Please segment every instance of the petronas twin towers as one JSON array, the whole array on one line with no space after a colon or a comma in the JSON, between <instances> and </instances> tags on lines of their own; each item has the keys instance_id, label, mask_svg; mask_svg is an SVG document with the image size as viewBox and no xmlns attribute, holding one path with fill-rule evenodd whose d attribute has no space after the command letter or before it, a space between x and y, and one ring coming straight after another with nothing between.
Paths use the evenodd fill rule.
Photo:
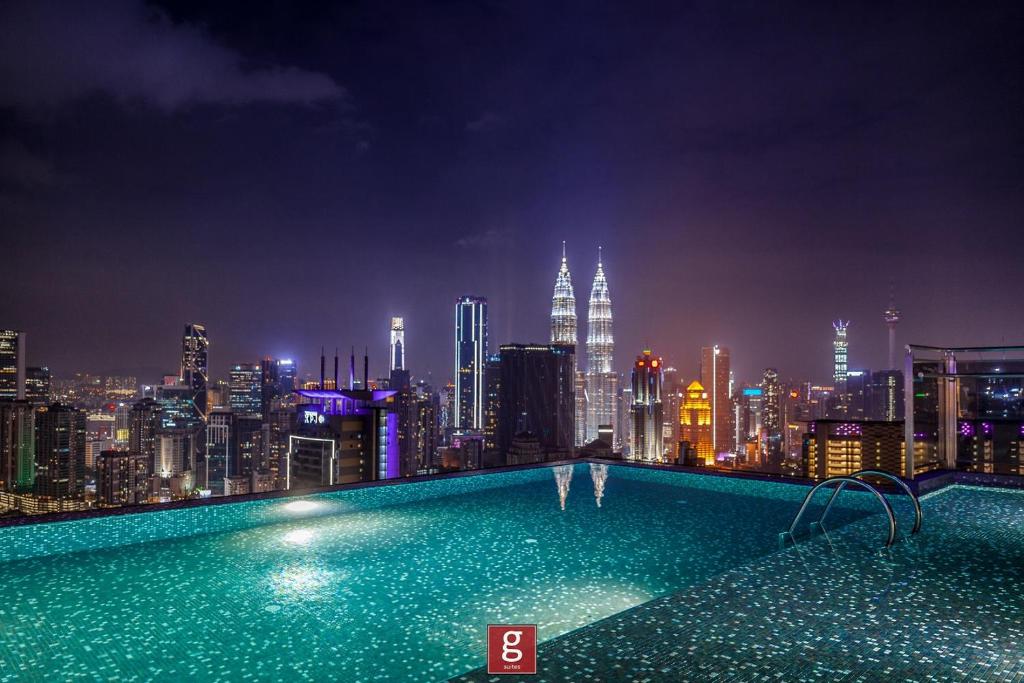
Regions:
<instances>
[{"instance_id":1,"label":"petronas twin towers","mask_svg":"<svg viewBox=\"0 0 1024 683\"><path fill-rule=\"evenodd\" d=\"M613 356L614 346L611 305L608 285L604 272L599 248L597 270L593 281L589 303L586 347L587 353L587 367L585 372L576 371L576 446L583 446L598 438L600 426L612 429L616 422L617 393L618 377L613 370ZM577 345L577 319L574 293L563 242L562 260L555 282L551 315L551 343ZM614 434L615 443L608 445L618 446L621 435Z\"/></svg>"}]
</instances>

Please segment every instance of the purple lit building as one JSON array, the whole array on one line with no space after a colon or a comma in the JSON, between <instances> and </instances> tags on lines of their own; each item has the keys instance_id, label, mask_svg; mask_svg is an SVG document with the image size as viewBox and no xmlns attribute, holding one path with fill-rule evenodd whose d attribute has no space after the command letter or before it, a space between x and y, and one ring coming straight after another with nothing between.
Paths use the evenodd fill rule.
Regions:
<instances>
[{"instance_id":1,"label":"purple lit building","mask_svg":"<svg viewBox=\"0 0 1024 683\"><path fill-rule=\"evenodd\" d=\"M301 489L394 478L400 475L397 414L394 409L395 391L373 390L321 390L296 390L299 403L296 407L294 428L289 437L286 475L286 489Z\"/></svg>"}]
</instances>

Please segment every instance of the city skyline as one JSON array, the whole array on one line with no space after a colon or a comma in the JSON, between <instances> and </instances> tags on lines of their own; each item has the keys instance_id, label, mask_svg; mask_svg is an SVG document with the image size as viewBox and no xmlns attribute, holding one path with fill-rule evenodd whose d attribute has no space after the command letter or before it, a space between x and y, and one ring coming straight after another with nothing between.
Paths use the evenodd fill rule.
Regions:
<instances>
[{"instance_id":1,"label":"city skyline","mask_svg":"<svg viewBox=\"0 0 1024 683\"><path fill-rule=\"evenodd\" d=\"M509 6L303 8L122 1L80 6L10 1L0 11L0 193L9 248L0 321L29 335L28 365L48 365L58 377L78 370L154 376L176 371L180 325L197 320L210 330L210 375L265 356L291 357L310 370L321 345L369 348L374 376L386 374L388 318L405 318L410 371L439 380L450 375L450 302L468 292L488 297L492 345L547 340L552 255L565 239L570 264L590 264L600 244L616 303L616 371L625 373L638 350L651 347L692 377L703 345L729 347L738 380L754 381L768 365L785 377L828 378L828 359L810 351L829 345L831 319L850 319L850 366L882 370L887 364L886 308L891 282L900 311L897 343L997 344L1024 336L1015 284L1021 277L1020 109L1019 7L997 3L975 12L957 6L891 7L867 23L860 7L730 9L657 3L642 7ZM308 274L338 271L344 296L312 291ZM85 59L107 44L119 46L112 59ZM519 35L530 35L531 51L520 50ZM126 44L118 30L146 37ZM169 62L176 78L160 78Z\"/></svg>"},{"instance_id":2,"label":"city skyline","mask_svg":"<svg viewBox=\"0 0 1024 683\"><path fill-rule=\"evenodd\" d=\"M884 311L879 309L874 317L865 319L863 325L859 325L851 338L858 341L848 345L852 350L847 364L849 369L880 370L888 369L890 343L894 335L906 335L901 316L900 327L894 331L885 318L893 308L891 283L888 290L888 306ZM27 330L10 325L10 329L26 334L27 366L42 365L51 370L55 379L70 378L79 373L118 376L138 376L140 383L157 383L162 376L179 374L178 366L181 362L180 340L176 358L169 359L165 367L153 360L149 366L103 368L87 367L57 368L39 357L43 352L34 351L34 343L39 341ZM833 353L835 340L835 321L825 321L826 334L816 330L820 339L814 349L800 347L798 355L806 360L798 367L815 367L812 371L804 373L783 366L779 368L780 377L790 380L809 380L817 382L834 382L836 367ZM311 348L277 353L264 351L242 358L228 359L211 354L209 379L226 379L237 363L259 363L261 359L286 358L298 364L299 377L314 380L318 379L319 349L326 346L322 343L315 349ZM384 316L379 322L381 342L375 345L362 344L368 349L371 378L387 378L390 369L395 322L414 317L406 315ZM678 368L686 377L700 377L703 349L713 342L707 342L692 349L672 352L679 344L665 344L670 352L662 354L667 365ZM743 370L733 370L736 385L757 383L764 368L782 366L768 358L760 365L748 356L738 358L735 364ZM453 367L437 369L410 367L406 360L406 368L418 379L430 379L435 383L454 378ZM620 368L620 356L655 346L646 341L637 346L624 351L618 343L615 350L613 371L628 381L630 363ZM513 333L508 339L494 339L494 323L489 321L490 348L512 343L542 343L527 335ZM586 332L582 325L586 320L586 302L576 302L576 325ZM896 367L901 367L902 350L906 343L919 343L897 336ZM584 362L587 356L585 333L577 340L577 358ZM598 260L599 279L603 282L605 261L599 250ZM156 339L145 348L171 346L166 339ZM548 293L548 310L544 312L549 328L552 324L551 298ZM574 287L567 271L559 274L559 281L568 281L570 287ZM275 348L292 349L297 345L286 343L270 344ZM440 344L447 344L449 355L455 350L450 336ZM493 320L494 314L490 297L480 295L488 301L489 315ZM180 328L181 324L160 324L159 329L170 326ZM405 355L403 328L401 346L403 362ZM869 355L878 358L865 362L861 359ZM830 350L826 356L822 350L826 345ZM345 342L354 348L360 344ZM196 322L197 327L209 327ZM228 336L232 336L230 329L225 331ZM865 343L859 348L858 340ZM737 346L745 348L741 341ZM856 331L863 331L859 337ZM449 310L452 302L447 302ZM645 340L651 335L643 335Z\"/></svg>"}]
</instances>

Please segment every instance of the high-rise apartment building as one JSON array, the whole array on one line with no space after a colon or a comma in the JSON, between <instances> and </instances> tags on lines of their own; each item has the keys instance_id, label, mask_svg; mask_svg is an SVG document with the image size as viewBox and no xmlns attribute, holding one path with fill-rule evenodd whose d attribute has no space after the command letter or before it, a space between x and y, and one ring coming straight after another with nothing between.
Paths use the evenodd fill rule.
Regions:
<instances>
[{"instance_id":1,"label":"high-rise apartment building","mask_svg":"<svg viewBox=\"0 0 1024 683\"><path fill-rule=\"evenodd\" d=\"M100 506L112 506L133 505L146 502L148 497L149 479L148 467L143 456L126 451L106 450L100 453L96 461L97 479L97 501Z\"/></svg>"},{"instance_id":2,"label":"high-rise apartment building","mask_svg":"<svg viewBox=\"0 0 1024 683\"><path fill-rule=\"evenodd\" d=\"M768 467L774 470L781 462L783 458L783 432L784 424L782 387L779 380L778 371L774 368L766 368L763 374L761 385L762 425L762 462L767 463Z\"/></svg>"},{"instance_id":3,"label":"high-rise apartment building","mask_svg":"<svg viewBox=\"0 0 1024 683\"><path fill-rule=\"evenodd\" d=\"M10 400L0 400L0 491L25 491L32 487L35 475L35 409L28 401Z\"/></svg>"},{"instance_id":4,"label":"high-rise apartment building","mask_svg":"<svg viewBox=\"0 0 1024 683\"><path fill-rule=\"evenodd\" d=\"M455 315L455 386L453 428L457 430L482 430L484 423L485 393L485 363L488 351L487 300L482 297L465 295L457 301Z\"/></svg>"},{"instance_id":5,"label":"high-rise apartment building","mask_svg":"<svg viewBox=\"0 0 1024 683\"><path fill-rule=\"evenodd\" d=\"M36 467L34 490L38 497L61 502L81 499L85 489L86 431L86 413L66 405L56 403L41 409L36 412Z\"/></svg>"},{"instance_id":6,"label":"high-rise apartment building","mask_svg":"<svg viewBox=\"0 0 1024 683\"><path fill-rule=\"evenodd\" d=\"M716 345L701 348L701 383L708 395L711 403L712 417L712 446L716 455L723 453L732 453L735 449L734 413L731 398L732 394L731 381L730 354L727 348Z\"/></svg>"},{"instance_id":7,"label":"high-rise apartment building","mask_svg":"<svg viewBox=\"0 0 1024 683\"><path fill-rule=\"evenodd\" d=\"M157 444L156 435L162 424L162 408L159 402L153 398L146 397L133 404L129 412L128 422L129 426L128 449L130 453L138 454L144 457L149 473L155 473L157 464L156 457Z\"/></svg>"},{"instance_id":8,"label":"high-rise apartment building","mask_svg":"<svg viewBox=\"0 0 1024 683\"><path fill-rule=\"evenodd\" d=\"M26 334L20 331L0 329L0 400L22 400L26 398L25 392L26 372Z\"/></svg>"},{"instance_id":9,"label":"high-rise apartment building","mask_svg":"<svg viewBox=\"0 0 1024 683\"><path fill-rule=\"evenodd\" d=\"M599 247L599 258L588 305L587 356L587 365L585 381L586 444L599 438L599 427L611 426L613 430L613 448L621 448L628 440L624 429L619 424L620 404L618 375L614 371L614 343L612 311L609 289ZM631 414L625 409L621 416L626 417Z\"/></svg>"},{"instance_id":10,"label":"high-rise apartment building","mask_svg":"<svg viewBox=\"0 0 1024 683\"><path fill-rule=\"evenodd\" d=\"M651 350L645 350L635 360L632 375L632 405L633 439L630 457L635 460L658 462L664 460L663 415L662 393L663 385L663 363L660 357L653 356Z\"/></svg>"}]
</instances>

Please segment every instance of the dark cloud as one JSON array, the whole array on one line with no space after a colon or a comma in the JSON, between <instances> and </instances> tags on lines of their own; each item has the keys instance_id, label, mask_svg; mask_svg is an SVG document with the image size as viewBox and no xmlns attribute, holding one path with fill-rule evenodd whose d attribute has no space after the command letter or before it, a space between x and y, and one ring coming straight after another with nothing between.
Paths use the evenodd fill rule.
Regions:
<instances>
[{"instance_id":1,"label":"dark cloud","mask_svg":"<svg viewBox=\"0 0 1024 683\"><path fill-rule=\"evenodd\" d=\"M215 42L199 25L172 22L164 13L130 0L99 0L95 2L62 2L25 0L6 3L0 11L0 105L27 109L52 108L91 94L104 93L120 101L140 101L167 111L198 104L238 105L256 102L309 103L340 99L345 90L326 74L275 64L249 64L242 55Z\"/></svg>"}]
</instances>

